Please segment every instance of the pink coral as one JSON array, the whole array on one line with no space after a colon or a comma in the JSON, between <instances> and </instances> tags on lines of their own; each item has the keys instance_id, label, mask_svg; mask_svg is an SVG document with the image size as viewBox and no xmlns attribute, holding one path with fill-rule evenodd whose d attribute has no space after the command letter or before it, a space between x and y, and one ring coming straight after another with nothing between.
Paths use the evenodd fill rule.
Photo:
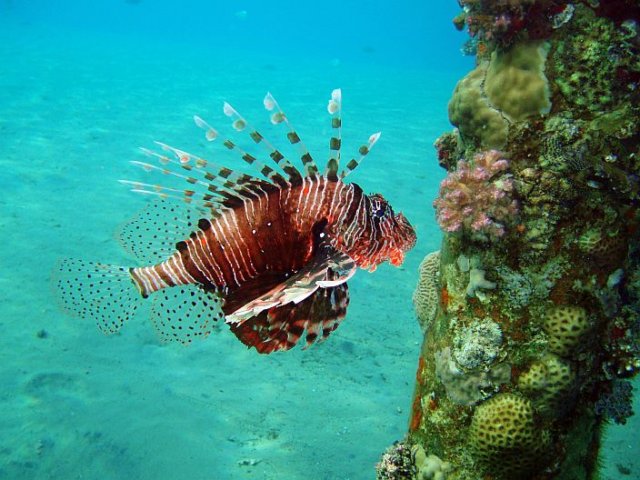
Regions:
<instances>
[{"instance_id":1,"label":"pink coral","mask_svg":"<svg viewBox=\"0 0 640 480\"><path fill-rule=\"evenodd\" d=\"M472 163L460 159L455 171L449 173L441 183L439 197L434 202L438 222L443 230L447 232L469 231L482 238L502 237L505 231L504 224L513 219L518 212L517 202L512 198L513 184L511 177L501 174L509 168L509 163L499 151L491 150L475 155Z\"/></svg>"}]
</instances>

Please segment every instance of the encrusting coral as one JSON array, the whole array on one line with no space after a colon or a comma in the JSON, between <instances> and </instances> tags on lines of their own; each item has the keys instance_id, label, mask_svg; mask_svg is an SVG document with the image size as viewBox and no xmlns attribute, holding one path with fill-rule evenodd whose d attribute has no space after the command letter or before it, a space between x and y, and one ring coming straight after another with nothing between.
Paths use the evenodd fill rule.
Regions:
<instances>
[{"instance_id":1,"label":"encrusting coral","mask_svg":"<svg viewBox=\"0 0 640 480\"><path fill-rule=\"evenodd\" d=\"M467 369L472 369L491 364L497 358L502 342L502 333L499 325L490 319L472 321L472 324L459 330L454 337L454 343L453 356L458 364Z\"/></svg>"},{"instance_id":2,"label":"encrusting coral","mask_svg":"<svg viewBox=\"0 0 640 480\"><path fill-rule=\"evenodd\" d=\"M431 454L427 455L421 445L414 445L412 448L414 459L417 470L415 480L446 480L448 472L451 470L451 466L449 462L445 462L435 455Z\"/></svg>"},{"instance_id":3,"label":"encrusting coral","mask_svg":"<svg viewBox=\"0 0 640 480\"><path fill-rule=\"evenodd\" d=\"M447 398L455 404L469 406L487 398L496 393L501 385L509 382L511 378L511 366L506 363L499 363L492 366L487 362L480 367L470 371L463 371L452 357L450 346L434 353L435 372L436 378L441 382L445 389Z\"/></svg>"},{"instance_id":4,"label":"encrusting coral","mask_svg":"<svg viewBox=\"0 0 640 480\"><path fill-rule=\"evenodd\" d=\"M484 148L502 148L507 140L508 126L507 122L496 108L492 106L484 93L482 86L486 73L486 63L477 67L465 77L459 81L454 91L448 107L449 118L452 124L458 127L461 136L466 139L474 141Z\"/></svg>"}]
</instances>

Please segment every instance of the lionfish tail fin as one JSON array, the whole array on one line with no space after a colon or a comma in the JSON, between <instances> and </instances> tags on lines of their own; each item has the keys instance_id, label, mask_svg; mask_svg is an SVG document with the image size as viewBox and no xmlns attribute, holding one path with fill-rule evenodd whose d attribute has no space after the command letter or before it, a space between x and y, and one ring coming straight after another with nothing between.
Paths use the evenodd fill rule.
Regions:
<instances>
[{"instance_id":1,"label":"lionfish tail fin","mask_svg":"<svg viewBox=\"0 0 640 480\"><path fill-rule=\"evenodd\" d=\"M107 334L117 333L125 322L133 317L141 303L142 297L136 287L129 272L130 268L74 259L65 259L60 261L54 270L52 281L63 310L73 316L94 320L101 331Z\"/></svg>"},{"instance_id":2,"label":"lionfish tail fin","mask_svg":"<svg viewBox=\"0 0 640 480\"><path fill-rule=\"evenodd\" d=\"M140 278L147 268L137 269L73 259L64 259L58 263L53 273L53 284L62 308L68 314L82 318L94 320L104 334L113 334L119 331L126 321L133 318L146 295L144 285ZM151 321L161 341L188 344L197 338L207 336L215 329L215 321L225 318L220 307L221 299L215 292L205 291L200 285L194 284L167 286L154 291L151 307Z\"/></svg>"}]
</instances>

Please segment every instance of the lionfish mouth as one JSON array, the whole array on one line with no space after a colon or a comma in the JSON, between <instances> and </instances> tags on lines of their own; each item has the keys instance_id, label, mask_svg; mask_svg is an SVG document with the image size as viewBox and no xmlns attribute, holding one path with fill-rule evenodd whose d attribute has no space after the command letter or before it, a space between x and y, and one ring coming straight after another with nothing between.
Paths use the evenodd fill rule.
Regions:
<instances>
[{"instance_id":1,"label":"lionfish mouth","mask_svg":"<svg viewBox=\"0 0 640 480\"><path fill-rule=\"evenodd\" d=\"M409 251L415 246L417 239L416 233L413 227L402 213L398 213L395 217L397 223L398 239L398 249L403 256L405 252Z\"/></svg>"},{"instance_id":2,"label":"lionfish mouth","mask_svg":"<svg viewBox=\"0 0 640 480\"><path fill-rule=\"evenodd\" d=\"M399 266L403 263L404 259L404 251L403 251L399 249L392 252L389 258L389 262L394 266Z\"/></svg>"}]
</instances>

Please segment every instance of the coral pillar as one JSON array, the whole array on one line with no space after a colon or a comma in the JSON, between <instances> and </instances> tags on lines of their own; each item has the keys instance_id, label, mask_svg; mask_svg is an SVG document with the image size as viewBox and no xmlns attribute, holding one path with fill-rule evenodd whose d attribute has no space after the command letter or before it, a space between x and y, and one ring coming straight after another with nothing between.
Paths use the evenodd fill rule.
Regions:
<instances>
[{"instance_id":1,"label":"coral pillar","mask_svg":"<svg viewBox=\"0 0 640 480\"><path fill-rule=\"evenodd\" d=\"M440 164L448 171L434 205L444 237L441 250L424 258L414 300L425 337L418 364L408 437L387 450L377 467L378 479L590 479L596 476L603 425L611 421L623 423L631 413L631 378L640 368L640 247L638 239L640 180L640 38L637 31L640 8L636 1L592 0L570 3L558 0L485 1L460 0L464 10L454 23L460 28L468 27L472 37L464 49L475 52L478 66L457 84L449 105L449 116L456 129L436 140Z\"/></svg>"}]
</instances>

